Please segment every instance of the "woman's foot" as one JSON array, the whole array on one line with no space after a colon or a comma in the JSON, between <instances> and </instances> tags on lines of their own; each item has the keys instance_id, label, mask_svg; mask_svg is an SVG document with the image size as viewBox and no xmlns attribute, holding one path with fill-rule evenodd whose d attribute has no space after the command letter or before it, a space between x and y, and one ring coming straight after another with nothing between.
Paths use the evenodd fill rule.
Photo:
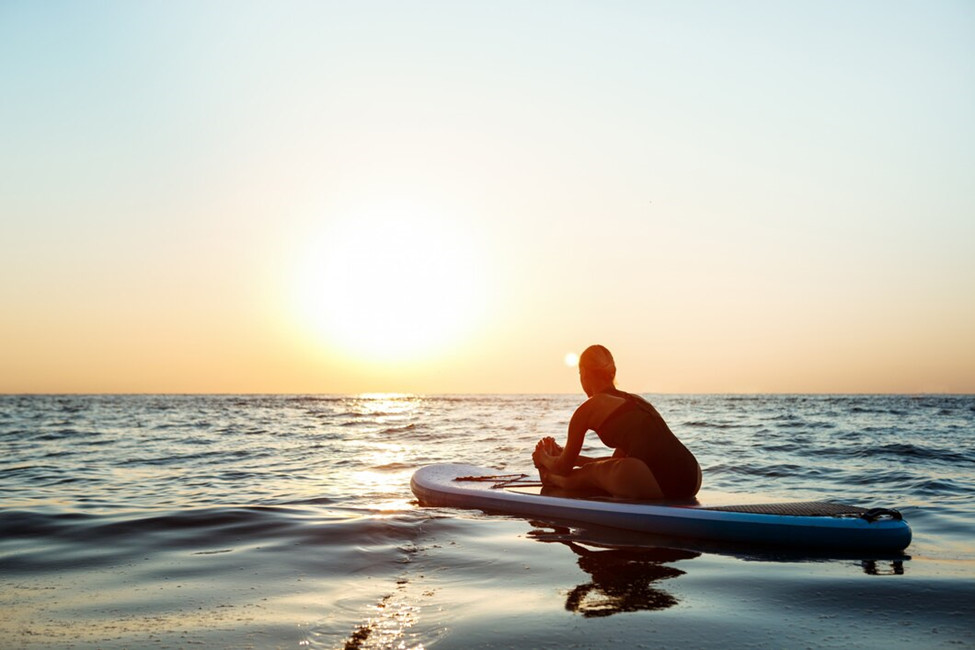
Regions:
<instances>
[{"instance_id":1,"label":"woman's foot","mask_svg":"<svg viewBox=\"0 0 975 650\"><path fill-rule=\"evenodd\" d=\"M566 488L566 477L551 471L545 470L540 470L540 475L543 485L549 487Z\"/></svg>"},{"instance_id":2,"label":"woman's foot","mask_svg":"<svg viewBox=\"0 0 975 650\"><path fill-rule=\"evenodd\" d=\"M542 483L546 486L564 487L565 478L553 471L555 466L558 462L563 450L552 437L545 437L538 442L532 456L534 465L539 471L539 475Z\"/></svg>"},{"instance_id":3,"label":"woman's foot","mask_svg":"<svg viewBox=\"0 0 975 650\"><path fill-rule=\"evenodd\" d=\"M552 473L547 469L543 467L539 466L538 468L540 481L545 486L551 486L552 484L551 479Z\"/></svg>"},{"instance_id":4,"label":"woman's foot","mask_svg":"<svg viewBox=\"0 0 975 650\"><path fill-rule=\"evenodd\" d=\"M543 439L538 442L532 456L533 462L536 468L543 469L543 468L548 469L550 465L550 455L546 447L545 440Z\"/></svg>"},{"instance_id":5,"label":"woman's foot","mask_svg":"<svg viewBox=\"0 0 975 650\"><path fill-rule=\"evenodd\" d=\"M542 448L549 454L555 456L561 455L563 448L551 437L545 437L540 440L535 449Z\"/></svg>"}]
</instances>

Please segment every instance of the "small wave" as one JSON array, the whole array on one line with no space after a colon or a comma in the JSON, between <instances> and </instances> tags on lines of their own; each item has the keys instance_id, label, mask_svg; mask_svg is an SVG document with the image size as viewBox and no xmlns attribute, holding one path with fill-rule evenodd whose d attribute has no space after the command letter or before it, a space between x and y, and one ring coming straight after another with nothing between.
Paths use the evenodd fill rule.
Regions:
<instances>
[{"instance_id":1,"label":"small wave","mask_svg":"<svg viewBox=\"0 0 975 650\"><path fill-rule=\"evenodd\" d=\"M808 428L811 424L800 418L781 418L774 420L774 427L777 429L793 429Z\"/></svg>"},{"instance_id":2,"label":"small wave","mask_svg":"<svg viewBox=\"0 0 975 650\"><path fill-rule=\"evenodd\" d=\"M881 415L886 415L905 416L909 414L908 412L902 409L892 408L857 406L853 406L849 408L848 412L852 414Z\"/></svg>"},{"instance_id":3,"label":"small wave","mask_svg":"<svg viewBox=\"0 0 975 650\"><path fill-rule=\"evenodd\" d=\"M909 486L917 479L917 475L909 471L900 468L883 470L875 468L866 472L858 470L848 473L848 477L842 482L856 485L885 486L889 488L895 488L900 489Z\"/></svg>"},{"instance_id":4,"label":"small wave","mask_svg":"<svg viewBox=\"0 0 975 650\"><path fill-rule=\"evenodd\" d=\"M418 426L414 423L410 423L410 424L399 426L387 427L380 432L384 434L389 434L402 433L414 431Z\"/></svg>"},{"instance_id":5,"label":"small wave","mask_svg":"<svg viewBox=\"0 0 975 650\"><path fill-rule=\"evenodd\" d=\"M975 464L975 457L970 454L950 450L926 447L909 443L890 443L882 445L867 447L851 452L858 457L870 457L878 455L917 460L935 460L954 464L959 463L963 464L970 463Z\"/></svg>"},{"instance_id":6,"label":"small wave","mask_svg":"<svg viewBox=\"0 0 975 650\"><path fill-rule=\"evenodd\" d=\"M680 423L679 427L702 428L707 428L720 430L746 428L752 425L742 423L714 422L699 420Z\"/></svg>"},{"instance_id":7,"label":"small wave","mask_svg":"<svg viewBox=\"0 0 975 650\"><path fill-rule=\"evenodd\" d=\"M46 452L39 457L49 459L54 459L72 455L76 452L74 450L66 449L59 449Z\"/></svg>"},{"instance_id":8,"label":"small wave","mask_svg":"<svg viewBox=\"0 0 975 650\"><path fill-rule=\"evenodd\" d=\"M304 395L295 395L281 398L286 402L293 403L332 403L346 401L349 399L343 396Z\"/></svg>"},{"instance_id":9,"label":"small wave","mask_svg":"<svg viewBox=\"0 0 975 650\"><path fill-rule=\"evenodd\" d=\"M338 426L343 427L374 427L378 426L382 423L370 414L369 416L361 415L348 414L338 417L352 418L338 423ZM333 418L329 417L325 419L331 420Z\"/></svg>"},{"instance_id":10,"label":"small wave","mask_svg":"<svg viewBox=\"0 0 975 650\"><path fill-rule=\"evenodd\" d=\"M301 512L279 507L244 507L240 508L214 508L118 516L63 512L55 514L33 511L8 511L0 513L0 523L5 539L4 569L28 575L38 572L88 570L135 561L153 552L190 551L196 552L236 548L243 544L292 545L297 530L300 537L308 537L308 525L301 518Z\"/></svg>"},{"instance_id":11,"label":"small wave","mask_svg":"<svg viewBox=\"0 0 975 650\"><path fill-rule=\"evenodd\" d=\"M202 451L195 453L150 457L134 457L118 463L118 467L159 466L164 466L203 462L212 463L219 466L218 461L226 461L264 458L271 456L272 452L266 449L223 449L225 450Z\"/></svg>"},{"instance_id":12,"label":"small wave","mask_svg":"<svg viewBox=\"0 0 975 650\"><path fill-rule=\"evenodd\" d=\"M784 463L778 464L761 466L751 465L742 465L720 464L706 468L707 474L734 474L748 476L757 476L767 478L773 478L786 477L809 472L809 468L794 464Z\"/></svg>"},{"instance_id":13,"label":"small wave","mask_svg":"<svg viewBox=\"0 0 975 650\"><path fill-rule=\"evenodd\" d=\"M188 509L118 515L102 515L74 512L49 513L27 510L12 510L0 512L0 522L6 538L67 539L77 542L138 544L150 542L144 536L152 536L153 545L173 548L207 546L218 547L230 540L248 539L252 541L276 537L298 525L304 525L304 520L322 514L316 510L278 505L250 506ZM338 519L345 520L353 515L346 515ZM321 499L314 499L315 504L323 503Z\"/></svg>"},{"instance_id":14,"label":"small wave","mask_svg":"<svg viewBox=\"0 0 975 650\"><path fill-rule=\"evenodd\" d=\"M410 463L395 462L386 464L374 466L370 468L376 471L391 472L397 472L409 470L415 468L415 465Z\"/></svg>"},{"instance_id":15,"label":"small wave","mask_svg":"<svg viewBox=\"0 0 975 650\"><path fill-rule=\"evenodd\" d=\"M926 496L935 496L941 498L949 496L971 495L971 486L967 485L962 485L952 479L946 478L926 478L918 480L911 485L911 489L913 493Z\"/></svg>"},{"instance_id":16,"label":"small wave","mask_svg":"<svg viewBox=\"0 0 975 650\"><path fill-rule=\"evenodd\" d=\"M55 465L37 464L28 464L3 468L4 478L8 480L15 478L18 480L26 480L32 482L49 478L62 476L64 472L63 468Z\"/></svg>"},{"instance_id":17,"label":"small wave","mask_svg":"<svg viewBox=\"0 0 975 650\"><path fill-rule=\"evenodd\" d=\"M804 448L804 445L793 442L784 442L780 443L772 443L766 444L764 448L766 452L787 453L798 452Z\"/></svg>"},{"instance_id":18,"label":"small wave","mask_svg":"<svg viewBox=\"0 0 975 650\"><path fill-rule=\"evenodd\" d=\"M85 524L97 519L97 516L83 513L66 513L50 514L31 511L9 510L0 512L0 526L3 530L5 538L54 536L79 524Z\"/></svg>"},{"instance_id":19,"label":"small wave","mask_svg":"<svg viewBox=\"0 0 975 650\"><path fill-rule=\"evenodd\" d=\"M803 418L792 413L779 413L765 418L764 419L768 421L772 421L776 422L783 421L799 421Z\"/></svg>"},{"instance_id":20,"label":"small wave","mask_svg":"<svg viewBox=\"0 0 975 650\"><path fill-rule=\"evenodd\" d=\"M82 432L74 428L63 428L58 430L41 433L33 437L34 440L41 441L59 441L68 438L72 438L85 437L93 435L98 435L91 432Z\"/></svg>"}]
</instances>

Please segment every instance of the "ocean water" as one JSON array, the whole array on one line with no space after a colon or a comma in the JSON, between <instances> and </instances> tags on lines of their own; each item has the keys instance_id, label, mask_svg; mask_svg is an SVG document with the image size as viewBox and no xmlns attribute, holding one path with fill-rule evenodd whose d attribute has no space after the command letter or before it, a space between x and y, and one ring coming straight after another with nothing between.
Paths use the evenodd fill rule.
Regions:
<instances>
[{"instance_id":1,"label":"ocean water","mask_svg":"<svg viewBox=\"0 0 975 650\"><path fill-rule=\"evenodd\" d=\"M765 647L975 647L975 396L647 396L702 463L705 493L716 492L784 499L828 499L900 509L913 528L914 541L903 553L831 555L711 544L459 510L419 507L409 489L412 471L434 462L468 462L508 472L531 472L530 451L541 436L561 438L579 396L73 396L0 396L0 647L440 648ZM592 433L588 452L599 453Z\"/></svg>"}]
</instances>

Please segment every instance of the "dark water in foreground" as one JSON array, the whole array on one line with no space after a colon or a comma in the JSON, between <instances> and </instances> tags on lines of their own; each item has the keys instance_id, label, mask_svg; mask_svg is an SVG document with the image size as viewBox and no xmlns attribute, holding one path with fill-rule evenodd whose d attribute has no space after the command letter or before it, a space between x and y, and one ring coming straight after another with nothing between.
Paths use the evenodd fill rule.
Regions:
<instances>
[{"instance_id":1,"label":"dark water in foreground","mask_svg":"<svg viewBox=\"0 0 975 650\"><path fill-rule=\"evenodd\" d=\"M648 396L702 462L706 491L760 494L780 499L829 499L899 508L912 525L915 540L903 554L829 556L714 545L455 510L419 508L409 491L409 477L421 465L445 461L470 462L508 472L529 471L533 443L545 434L561 438L577 396L416 397L412 396L0 396L0 647L320 647L331 648L610 647L975 647L975 396Z\"/></svg>"}]
</instances>

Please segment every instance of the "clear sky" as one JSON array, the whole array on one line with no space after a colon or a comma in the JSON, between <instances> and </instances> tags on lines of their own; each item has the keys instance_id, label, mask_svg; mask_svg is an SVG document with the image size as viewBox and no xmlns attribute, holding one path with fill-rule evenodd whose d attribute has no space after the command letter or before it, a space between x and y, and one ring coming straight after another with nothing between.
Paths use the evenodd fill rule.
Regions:
<instances>
[{"instance_id":1,"label":"clear sky","mask_svg":"<svg viewBox=\"0 0 975 650\"><path fill-rule=\"evenodd\" d=\"M597 341L614 350L621 388L644 392L975 392L975 4L966 0L882 2L524 2L244 2L0 1L0 392L568 392L580 390L565 356Z\"/></svg>"}]
</instances>

